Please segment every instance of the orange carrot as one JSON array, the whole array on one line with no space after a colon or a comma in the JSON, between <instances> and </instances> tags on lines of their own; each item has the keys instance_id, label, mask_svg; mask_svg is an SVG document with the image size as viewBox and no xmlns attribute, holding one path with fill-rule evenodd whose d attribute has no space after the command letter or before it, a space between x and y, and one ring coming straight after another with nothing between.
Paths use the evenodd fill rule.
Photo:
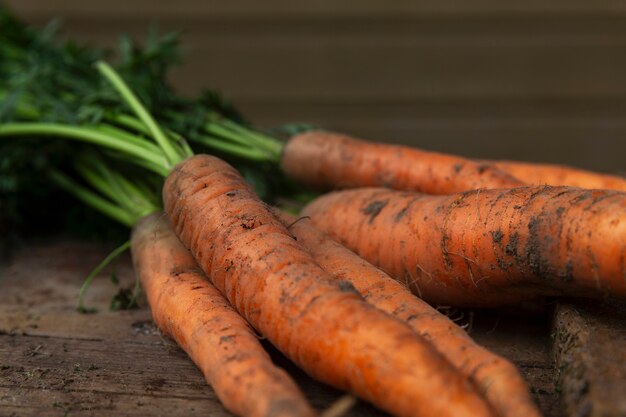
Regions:
<instances>
[{"instance_id":1,"label":"orange carrot","mask_svg":"<svg viewBox=\"0 0 626 417\"><path fill-rule=\"evenodd\" d=\"M297 219L284 213L279 213L282 222L287 225L292 235L310 252L317 263L336 280L348 282L354 286L367 302L409 324L417 333L425 338L478 387L480 393L484 395L498 416L504 417L527 416L541 416L530 395L527 385L513 364L476 344L463 329L422 300L412 295L409 289L340 244L334 241L312 225L308 218Z\"/></svg>"},{"instance_id":2,"label":"orange carrot","mask_svg":"<svg viewBox=\"0 0 626 417\"><path fill-rule=\"evenodd\" d=\"M132 235L132 250L134 265L150 304L154 321L161 330L176 341L187 353L200 369L220 400L227 409L240 416L268 417L273 416L315 416L314 412L297 386L285 372L274 365L253 331L244 319L232 309L228 302L206 278L197 266L195 260L177 238L168 222L157 213L143 219L134 227Z\"/></svg>"},{"instance_id":3,"label":"orange carrot","mask_svg":"<svg viewBox=\"0 0 626 417\"><path fill-rule=\"evenodd\" d=\"M493 161L494 165L506 172L508 172L520 180L530 185L571 186L590 189L610 189L622 191L626 191L626 179L619 176L603 174L593 172L560 165L533 163L510 161Z\"/></svg>"},{"instance_id":4,"label":"orange carrot","mask_svg":"<svg viewBox=\"0 0 626 417\"><path fill-rule=\"evenodd\" d=\"M477 190L449 196L432 196L381 189L362 189L331 193L312 202L302 213L311 217L314 224L337 240L389 274L408 283L413 291L429 303L460 306L487 306L502 305L543 295L564 295L594 297L610 295L620 297L626 295L626 194L620 192L544 186L499 190Z\"/></svg>"},{"instance_id":5,"label":"orange carrot","mask_svg":"<svg viewBox=\"0 0 626 417\"><path fill-rule=\"evenodd\" d=\"M525 185L509 174L498 169L491 164L476 162L465 158L432 152L427 152L403 146L366 142L344 135L319 131L313 131L294 136L285 146L282 157L282 166L287 175L294 179L322 189L328 189L381 186L396 189L425 192L432 194L447 194L480 188L507 188Z\"/></svg>"},{"instance_id":6,"label":"orange carrot","mask_svg":"<svg viewBox=\"0 0 626 417\"><path fill-rule=\"evenodd\" d=\"M163 193L166 211L180 239L191 251L199 265L240 314L279 349L313 377L337 387L351 392L398 416L486 416L492 413L466 378L462 377L443 356L405 324L381 312L365 302L351 286L334 283L303 248L294 240L282 224L258 198L235 169L219 159L208 156L194 156L179 164L166 180Z\"/></svg>"}]
</instances>

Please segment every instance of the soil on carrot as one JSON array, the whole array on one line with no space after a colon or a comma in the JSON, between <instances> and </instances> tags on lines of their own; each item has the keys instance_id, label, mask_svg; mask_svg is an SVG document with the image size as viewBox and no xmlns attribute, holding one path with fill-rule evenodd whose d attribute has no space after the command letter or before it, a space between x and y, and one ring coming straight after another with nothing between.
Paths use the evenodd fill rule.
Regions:
<instances>
[{"instance_id":1,"label":"soil on carrot","mask_svg":"<svg viewBox=\"0 0 626 417\"><path fill-rule=\"evenodd\" d=\"M365 214L370 216L369 221L370 225L378 215L387 204L389 200L382 200L380 201L375 201L371 203L362 209L361 211Z\"/></svg>"}]
</instances>

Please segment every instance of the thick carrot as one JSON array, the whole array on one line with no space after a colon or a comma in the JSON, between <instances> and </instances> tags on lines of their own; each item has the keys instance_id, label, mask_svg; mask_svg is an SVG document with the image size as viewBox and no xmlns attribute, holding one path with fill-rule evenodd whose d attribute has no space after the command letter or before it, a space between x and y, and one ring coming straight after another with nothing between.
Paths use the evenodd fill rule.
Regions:
<instances>
[{"instance_id":1,"label":"thick carrot","mask_svg":"<svg viewBox=\"0 0 626 417\"><path fill-rule=\"evenodd\" d=\"M348 282L354 286L367 302L407 323L419 334L429 341L458 369L471 380L488 401L499 417L529 416L541 416L532 400L527 385L513 364L476 344L463 329L422 300L414 296L407 287L395 280L313 226L308 218L297 219L285 213L279 213L281 221L286 225L293 236L310 252L317 263L336 280Z\"/></svg>"},{"instance_id":2,"label":"thick carrot","mask_svg":"<svg viewBox=\"0 0 626 417\"><path fill-rule=\"evenodd\" d=\"M404 190L419 191L434 194L447 194L481 188L504 188L520 186L524 184L488 163L481 163L460 157L419 150L403 146L367 142L344 135L319 131L311 131L293 137L284 148L281 162L283 170L294 179L319 188L328 189L378 186Z\"/></svg>"},{"instance_id":3,"label":"thick carrot","mask_svg":"<svg viewBox=\"0 0 626 417\"><path fill-rule=\"evenodd\" d=\"M598 173L566 166L559 165L509 161L493 161L494 165L506 172L508 172L520 180L530 185L570 186L591 189L610 189L622 191L626 191L626 178L618 176Z\"/></svg>"},{"instance_id":4,"label":"thick carrot","mask_svg":"<svg viewBox=\"0 0 626 417\"><path fill-rule=\"evenodd\" d=\"M483 416L492 414L466 378L462 377L442 355L404 324L367 304L350 285L336 285L293 238L280 222L258 198L235 169L219 159L208 156L195 156L177 165L166 181L163 194L166 211L178 235L216 286L255 328L310 375L334 386L351 392L398 416Z\"/></svg>"},{"instance_id":5,"label":"thick carrot","mask_svg":"<svg viewBox=\"0 0 626 417\"><path fill-rule=\"evenodd\" d=\"M487 306L502 305L543 295L561 294L590 297L610 295L620 297L626 297L626 194L615 191L582 190L577 188L544 186L501 190L477 190L449 196L432 196L382 189L362 189L331 193L314 200L302 213L311 217L314 224L337 240L389 274L408 283L414 292L430 303L444 305L467 306Z\"/></svg>"},{"instance_id":6,"label":"thick carrot","mask_svg":"<svg viewBox=\"0 0 626 417\"><path fill-rule=\"evenodd\" d=\"M229 411L241 416L267 417L280 416L315 416L314 412L297 386L285 372L274 365L253 331L246 321L232 309L228 302L206 278L187 249L181 244L167 221L159 214L153 214L143 219L134 227L132 235L132 252L134 265L150 304L154 321L161 330L176 341L188 354L200 369L220 400Z\"/></svg>"}]
</instances>

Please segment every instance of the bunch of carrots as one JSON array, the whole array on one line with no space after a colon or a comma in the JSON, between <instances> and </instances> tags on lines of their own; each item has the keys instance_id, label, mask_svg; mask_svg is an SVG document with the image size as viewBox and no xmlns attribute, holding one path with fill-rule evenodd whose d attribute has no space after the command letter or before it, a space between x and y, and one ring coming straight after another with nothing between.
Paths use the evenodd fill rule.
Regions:
<instances>
[{"instance_id":1,"label":"bunch of carrots","mask_svg":"<svg viewBox=\"0 0 626 417\"><path fill-rule=\"evenodd\" d=\"M316 129L299 129L286 141L251 127L212 102L180 99L165 87L165 69L157 61L135 59L152 55L136 49L131 55L139 67L111 66L98 54L76 49L72 60L61 59L45 71L68 113L42 101L41 84L11 79L13 69L32 62L29 47L53 57L68 52L4 15L11 36L2 44L13 60L0 70L7 83L0 91L6 108L0 128L0 141L19 141L26 137L80 143L70 154L69 165L48 166L49 179L83 202L131 229L131 239L116 252L130 246L136 271L158 327L177 342L196 363L226 408L240 416L313 416L317 414L293 380L273 363L257 339L258 332L312 377L353 394L396 416L540 416L524 381L513 364L476 344L464 330L432 306L508 306L546 296L626 297L626 179L555 166L483 161L370 142ZM233 164L259 174L256 187L278 173L285 188L300 184L331 192L314 199L296 217L266 203ZM87 86L100 92L87 97L79 90ZM184 119L190 109L195 109L193 123ZM141 65L151 65L143 83ZM87 116L73 113L88 108Z\"/></svg>"}]
</instances>

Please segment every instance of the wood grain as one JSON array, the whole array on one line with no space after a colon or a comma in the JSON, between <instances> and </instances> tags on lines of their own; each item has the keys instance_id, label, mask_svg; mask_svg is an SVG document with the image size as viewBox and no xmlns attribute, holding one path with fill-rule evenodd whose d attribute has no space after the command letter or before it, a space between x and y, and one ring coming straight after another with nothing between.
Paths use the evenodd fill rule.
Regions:
<instances>
[{"instance_id":1,"label":"wood grain","mask_svg":"<svg viewBox=\"0 0 626 417\"><path fill-rule=\"evenodd\" d=\"M149 310L145 306L137 310L112 312L107 310L108 302L118 289L109 280L110 271L105 272L95 280L87 301L88 306L98 308L98 313L86 315L75 311L76 294L85 275L107 252L109 248L77 241L52 241L23 247L8 263L0 263L0 411L0 416L99 416L114 415L122 417L142 415L159 416L228 416L192 363L174 343L160 335L150 320ZM554 389L554 367L549 348L549 328L543 316L519 318L491 313L466 313L464 323L472 315L472 333L479 342L514 360L531 386L535 398L547 417L560 417L557 396ZM267 343L266 345L275 362L292 374L314 406L320 410L325 409L341 396L339 392L313 381ZM115 269L123 287L132 285L134 279L128 258L122 258ZM361 402L346 415L370 417L385 415Z\"/></svg>"},{"instance_id":2,"label":"wood grain","mask_svg":"<svg viewBox=\"0 0 626 417\"><path fill-rule=\"evenodd\" d=\"M564 302L557 307L554 326L555 342L555 352L560 373L559 383L566 413L572 416L605 417L616 417L626 415L626 399L623 394L626 390L626 304L613 302L582 302L575 304Z\"/></svg>"}]
</instances>

